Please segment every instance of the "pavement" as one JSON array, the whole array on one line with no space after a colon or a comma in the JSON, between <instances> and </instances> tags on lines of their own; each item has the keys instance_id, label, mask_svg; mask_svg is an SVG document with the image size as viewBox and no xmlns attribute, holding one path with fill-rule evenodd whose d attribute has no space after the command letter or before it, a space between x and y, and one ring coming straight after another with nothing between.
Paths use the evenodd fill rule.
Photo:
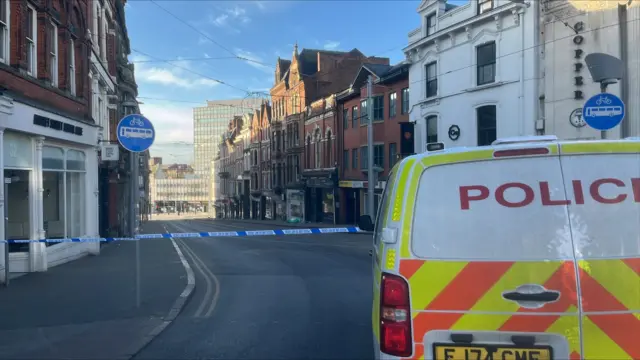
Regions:
<instances>
[{"instance_id":1,"label":"pavement","mask_svg":"<svg viewBox=\"0 0 640 360\"><path fill-rule=\"evenodd\" d=\"M0 287L0 359L128 359L147 343L152 335L165 325L165 318L186 286L187 280L185 270L169 238L140 242L141 266L141 287L140 308L136 307L135 264L135 242L116 242L102 247L100 255L86 257L50 269L46 272L29 274L13 280L8 288ZM145 232L158 232L163 228L157 223L150 222L145 225Z\"/></svg>"},{"instance_id":2,"label":"pavement","mask_svg":"<svg viewBox=\"0 0 640 360\"><path fill-rule=\"evenodd\" d=\"M170 239L140 240L141 250L142 307L135 308L134 255L135 242L120 242L106 245L99 256L88 257L51 269L45 273L30 274L13 281L8 289L0 289L0 359L134 359L138 360L245 359L372 359L371 303L372 299L371 259L368 254L372 238L365 234L334 234L204 238L175 238L176 249ZM280 224L254 223L238 220L191 219L148 222L144 233L258 230L281 228ZM189 271L194 276L191 291L186 288Z\"/></svg>"}]
</instances>

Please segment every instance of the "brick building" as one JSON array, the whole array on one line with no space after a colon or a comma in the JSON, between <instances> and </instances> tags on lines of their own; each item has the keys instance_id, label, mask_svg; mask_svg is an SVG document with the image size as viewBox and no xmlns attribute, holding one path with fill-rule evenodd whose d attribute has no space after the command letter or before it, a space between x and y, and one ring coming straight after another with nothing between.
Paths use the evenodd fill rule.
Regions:
<instances>
[{"instance_id":1,"label":"brick building","mask_svg":"<svg viewBox=\"0 0 640 360\"><path fill-rule=\"evenodd\" d=\"M0 168L7 183L7 191L0 186L0 218L9 218L7 223L0 221L0 238L13 239L37 239L99 236L99 161L100 141L110 136L108 117L108 96L113 94L116 75L116 68L105 64L115 64L116 45L114 27L116 7L123 6L122 0L107 0L103 2L83 0L22 1L0 0ZM90 253L98 253L101 247L96 243L34 243L10 245L9 268L11 272L44 271L48 268ZM98 98L92 81L99 74L98 85L107 88ZM96 70L96 53L102 68ZM2 256L0 269L6 265ZM0 282L4 273L0 270ZM124 14L119 18L124 22ZM100 10L94 6L100 4Z\"/></svg>"},{"instance_id":2,"label":"brick building","mask_svg":"<svg viewBox=\"0 0 640 360\"><path fill-rule=\"evenodd\" d=\"M347 52L305 49L300 52L296 43L291 60L278 59L275 72L275 83L270 92L273 104L272 139L276 140L273 149L276 155L272 158L270 171L275 173L273 180L276 195L273 207L277 212L276 216L289 219L296 218L314 222L334 222L335 204L333 200L337 186L337 166L335 94L348 87L363 63L389 64L389 60L385 58L367 57L356 49ZM280 168L284 169L284 173L278 173ZM282 195L284 195L285 203L281 202Z\"/></svg>"},{"instance_id":3,"label":"brick building","mask_svg":"<svg viewBox=\"0 0 640 360\"><path fill-rule=\"evenodd\" d=\"M271 165L270 126L272 119L272 108L270 104L265 101L258 110L254 112L250 133L251 141L250 147L251 157L250 184L251 188L250 192L251 198L251 217L254 219L273 219L274 214L272 204L270 206L266 203L271 201L272 192Z\"/></svg>"},{"instance_id":4,"label":"brick building","mask_svg":"<svg viewBox=\"0 0 640 360\"><path fill-rule=\"evenodd\" d=\"M363 65L353 78L351 86L337 95L338 133L341 140L337 148L341 155L340 164L339 198L341 203L338 216L339 222L354 224L360 215L365 213L368 187L367 177L368 163L367 129L369 125L367 109L367 80L369 75L373 76L373 120L374 168L377 172L378 182L375 188L376 197L374 201L376 210L389 172L398 159L413 152L413 127L409 122L409 65L404 63L393 66L367 63Z\"/></svg>"}]
</instances>

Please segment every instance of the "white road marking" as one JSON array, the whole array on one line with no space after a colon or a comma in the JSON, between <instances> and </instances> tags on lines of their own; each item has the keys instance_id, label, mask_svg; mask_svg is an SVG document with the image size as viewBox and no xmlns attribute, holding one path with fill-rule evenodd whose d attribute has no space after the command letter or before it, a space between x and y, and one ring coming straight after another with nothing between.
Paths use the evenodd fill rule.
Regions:
<instances>
[{"instance_id":1,"label":"white road marking","mask_svg":"<svg viewBox=\"0 0 640 360\"><path fill-rule=\"evenodd\" d=\"M196 312L193 316L197 317L210 317L216 307L220 292L220 284L218 279L214 273L210 270L204 262L183 239L178 239L178 240L185 250L187 254L191 259L194 265L203 276L206 282L206 290L205 295ZM180 231L185 232L186 228L174 223L172 225ZM211 295L212 291L212 280L216 290L213 292L213 296ZM205 305L209 304L208 309ZM203 311L207 309L206 313Z\"/></svg>"}]
</instances>

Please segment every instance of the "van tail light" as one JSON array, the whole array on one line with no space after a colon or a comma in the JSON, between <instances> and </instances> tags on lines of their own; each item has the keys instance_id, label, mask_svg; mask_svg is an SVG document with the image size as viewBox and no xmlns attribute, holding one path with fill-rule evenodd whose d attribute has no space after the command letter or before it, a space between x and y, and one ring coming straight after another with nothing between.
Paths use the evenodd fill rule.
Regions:
<instances>
[{"instance_id":1,"label":"van tail light","mask_svg":"<svg viewBox=\"0 0 640 360\"><path fill-rule=\"evenodd\" d=\"M380 344L382 352L399 357L407 357L411 356L413 347L411 329L411 319L409 293L409 286L405 279L395 275L383 273L381 283L380 329L381 338Z\"/></svg>"}]
</instances>

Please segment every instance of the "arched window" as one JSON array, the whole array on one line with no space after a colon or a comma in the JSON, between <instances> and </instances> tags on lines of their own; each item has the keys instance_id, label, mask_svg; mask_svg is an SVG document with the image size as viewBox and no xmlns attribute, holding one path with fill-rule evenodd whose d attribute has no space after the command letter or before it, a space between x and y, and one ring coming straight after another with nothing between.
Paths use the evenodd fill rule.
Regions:
<instances>
[{"instance_id":1,"label":"arched window","mask_svg":"<svg viewBox=\"0 0 640 360\"><path fill-rule=\"evenodd\" d=\"M326 167L333 167L333 157L332 138L332 134L331 130L328 130L326 136L326 156L327 162Z\"/></svg>"},{"instance_id":2,"label":"arched window","mask_svg":"<svg viewBox=\"0 0 640 360\"><path fill-rule=\"evenodd\" d=\"M306 158L306 166L307 168L311 168L311 150L312 152L311 145L311 135L309 135L307 136L306 147L306 154L305 152Z\"/></svg>"},{"instance_id":3,"label":"arched window","mask_svg":"<svg viewBox=\"0 0 640 360\"><path fill-rule=\"evenodd\" d=\"M321 150L321 142L322 138L320 129L318 127L315 132L315 168L321 168L322 151Z\"/></svg>"}]
</instances>

